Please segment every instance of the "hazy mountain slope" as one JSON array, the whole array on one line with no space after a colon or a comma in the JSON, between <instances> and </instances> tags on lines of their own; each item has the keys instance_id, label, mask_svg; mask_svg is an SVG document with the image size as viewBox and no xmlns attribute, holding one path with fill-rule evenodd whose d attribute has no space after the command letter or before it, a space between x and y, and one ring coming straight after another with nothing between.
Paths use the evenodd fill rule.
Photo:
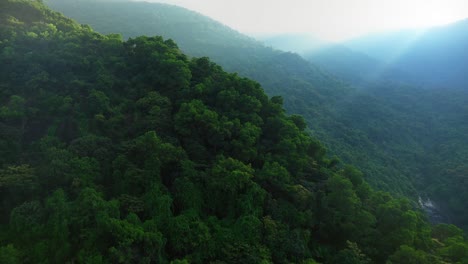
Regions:
<instances>
[{"instance_id":1,"label":"hazy mountain slope","mask_svg":"<svg viewBox=\"0 0 468 264\"><path fill-rule=\"evenodd\" d=\"M468 73L468 69L466 61L468 61L468 51L466 48L468 41L468 20L464 20L459 22L422 31L411 31L372 35L350 41L344 44L353 49L368 54L410 74L433 87L451 89L457 88L466 89L466 77Z\"/></svg>"},{"instance_id":2,"label":"hazy mountain slope","mask_svg":"<svg viewBox=\"0 0 468 264\"><path fill-rule=\"evenodd\" d=\"M140 32L146 35L153 35L156 33L178 40L178 45L188 49L194 54L197 50L192 43L199 43L201 49L205 49L204 45L219 45L233 47L253 47L260 44L255 41L207 17L191 11L175 6L166 4L142 2L118 1L84 1L76 0L54 1L45 1L52 7L65 13L73 13L73 16L80 21L93 21L96 25L95 30L105 33L112 33L117 26L120 30L118 31L126 38L140 36L135 33ZM96 12L100 12L101 16L95 16ZM112 3L113 8L108 8L110 3ZM129 9L133 12L123 12ZM109 20L111 17L113 23Z\"/></svg>"},{"instance_id":3,"label":"hazy mountain slope","mask_svg":"<svg viewBox=\"0 0 468 264\"><path fill-rule=\"evenodd\" d=\"M329 44L311 35L306 34L292 33L286 33L284 34L278 34L262 36L256 37L268 46L285 51L294 52L302 55L303 53L318 49Z\"/></svg>"},{"instance_id":4,"label":"hazy mountain slope","mask_svg":"<svg viewBox=\"0 0 468 264\"><path fill-rule=\"evenodd\" d=\"M466 177L467 170L465 164L468 157L466 150L468 143L468 91L456 85L443 90L428 84L422 76L413 77L394 69L395 65L390 65L371 59L366 55L338 46L312 54L308 57L311 61L340 76L345 80L365 88L358 93L337 105L333 120L346 124L365 133L371 143L359 150L369 152L385 153L386 161L375 158L371 161L383 164L389 164L398 171L407 173L418 184L417 188L421 194L430 196L454 222L466 228L468 221L467 207L463 202L468 196L467 181L461 179ZM440 43L455 42L460 36L453 36L452 29L447 27L448 32L439 32ZM375 38L375 46L370 45L365 49L370 52L378 50L379 45L383 45L382 50L385 51L387 43L378 43ZM434 56L450 56L451 50L438 50ZM341 138L346 138L347 132L324 141L329 142ZM388 39L407 36L401 33L391 36L387 34ZM355 144L355 149L346 149L345 153L352 153L362 144ZM331 129L326 130L331 134L344 130L335 130ZM381 55L387 55L392 52L388 50ZM417 64L423 61L413 58ZM430 42L419 45L434 45ZM466 79L462 85L468 86ZM392 46L398 49L398 43ZM453 69L450 65L446 69ZM341 146L335 142L334 146ZM450 79L447 83L453 83Z\"/></svg>"},{"instance_id":5,"label":"hazy mountain slope","mask_svg":"<svg viewBox=\"0 0 468 264\"><path fill-rule=\"evenodd\" d=\"M399 69L385 63L364 53L352 50L343 45L329 45L303 54L302 56L308 60L347 82L359 86L367 86L372 83L386 81L400 83L417 85L421 82L407 73Z\"/></svg>"},{"instance_id":6,"label":"hazy mountain slope","mask_svg":"<svg viewBox=\"0 0 468 264\"><path fill-rule=\"evenodd\" d=\"M83 23L90 24L98 31L104 33L115 33L115 29L126 38L142 35L160 35L175 40L182 50L193 56L209 56L216 61L222 62L224 67L232 71L242 70L241 65L258 62L258 60L267 59L283 53L277 50L263 46L260 42L239 33L220 23L198 13L179 7L167 4L142 2L114 1L67 0L62 1L51 0L46 1L49 6ZM249 72L250 71L247 69L240 73Z\"/></svg>"},{"instance_id":7,"label":"hazy mountain slope","mask_svg":"<svg viewBox=\"0 0 468 264\"><path fill-rule=\"evenodd\" d=\"M402 31L388 32L376 33L367 35L346 41L342 44L354 51L360 52L377 59L383 62L387 62L391 61L395 57L397 53L407 48L417 35L421 34L422 31L414 30L400 30Z\"/></svg>"},{"instance_id":8,"label":"hazy mountain slope","mask_svg":"<svg viewBox=\"0 0 468 264\"><path fill-rule=\"evenodd\" d=\"M228 70L259 81L270 95L283 95L287 109L296 106L287 95L294 94L299 90L302 94L296 98L300 100L307 98L307 104L317 106L323 103L323 97L333 92L339 95L348 89L343 84L295 54L274 50L211 19L189 10L179 7L157 3L109 1L69 0L62 1L48 0L49 6L75 19L81 23L89 24L98 31L104 33L121 33L125 38L143 35L159 35L175 40L183 51L192 56L208 56Z\"/></svg>"}]
</instances>

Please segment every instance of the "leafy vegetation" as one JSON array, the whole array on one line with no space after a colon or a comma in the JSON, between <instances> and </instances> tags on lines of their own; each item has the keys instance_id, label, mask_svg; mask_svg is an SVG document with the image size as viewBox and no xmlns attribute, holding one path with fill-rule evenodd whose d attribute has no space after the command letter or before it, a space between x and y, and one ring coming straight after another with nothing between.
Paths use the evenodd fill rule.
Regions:
<instances>
[{"instance_id":1,"label":"leafy vegetation","mask_svg":"<svg viewBox=\"0 0 468 264\"><path fill-rule=\"evenodd\" d=\"M465 103L468 98L468 91L454 87L443 89L437 89L424 86L418 87L415 82L392 70L390 65L383 71L380 64L348 49L336 47L310 55L309 59L322 65L334 73L354 84L363 87L355 95L344 100L335 109L332 120L337 120L336 125L328 128L329 133L324 133L321 139L331 143L330 148L338 150L339 156L360 167L363 160L355 159L360 155L356 148L365 153L375 153L374 157L385 157L385 159L370 159L371 162L386 164L411 177L420 196L428 196L438 204L446 216L444 221L449 221L467 229L468 217L465 202L467 197L466 172L465 161L468 157L465 147L468 143L468 129L466 121L468 110ZM370 141L369 144L363 145L358 137L351 137L350 131L364 132ZM335 141L342 138L350 140L349 146ZM350 130L341 129L340 124L346 124ZM412 85L403 84L405 80ZM443 48L438 53L444 53Z\"/></svg>"},{"instance_id":2,"label":"leafy vegetation","mask_svg":"<svg viewBox=\"0 0 468 264\"><path fill-rule=\"evenodd\" d=\"M287 113L301 114L305 119L312 135L320 140L330 153L346 163L352 164L360 168L369 184L376 189L388 191L395 195L411 197L416 203L418 196L428 196L439 206L446 220L466 229L468 221L468 208L465 202L468 194L465 161L468 157L466 151L468 128L465 121L468 111L464 104L468 95L464 90L430 90L420 86L422 81L396 67L391 67L362 53L354 52L343 46L332 46L315 53L304 55L313 65L297 55L273 50L204 16L179 7L155 3L99 1L62 1L48 0L50 6L84 23L89 23L98 31L104 33L120 32L126 38L141 35L160 35L176 40L183 50L193 56L208 56L226 69L257 80L269 95L282 95ZM335 75L327 75L315 64ZM300 41L300 36L286 36L295 40ZM353 87L348 86L344 82L351 83ZM399 39L409 38L400 35Z\"/></svg>"},{"instance_id":3,"label":"leafy vegetation","mask_svg":"<svg viewBox=\"0 0 468 264\"><path fill-rule=\"evenodd\" d=\"M456 262L466 261L464 250L467 246L462 231L453 226L438 226L431 231L422 214L412 210L411 203L371 189L356 169L339 165L327 158L323 147L305 132L305 122L300 116L285 116L280 97L268 98L257 83L225 72L206 58L189 59L179 51L174 42L157 37L140 37L123 42L119 35L99 35L86 26L81 26L44 7L39 1L9 0L1 3L1 71L0 79L2 99L0 122L2 128L0 184L1 206L0 263L61 263L68 262L91 263L291 263L340 263L399 262L411 258L418 263Z\"/></svg>"},{"instance_id":4,"label":"leafy vegetation","mask_svg":"<svg viewBox=\"0 0 468 264\"><path fill-rule=\"evenodd\" d=\"M178 43L183 51L192 56L207 56L227 70L258 81L270 96L279 95L283 97L285 109L290 113L302 115L306 120L311 133L323 142L330 152L346 162L358 165L363 172L366 180L374 187L397 194L416 197L417 193L411 179L412 174L390 167L383 161L396 159L383 151L378 151L378 146L368 138L366 131L343 124L336 109L343 109L349 98L353 98L358 90L345 84L296 54L283 52L269 48L204 16L179 7L156 3L117 1L90 1L86 0L70 1L47 0L48 4L53 8L75 19L81 23L89 24L99 32L107 34L118 32L126 38L142 35L154 36L159 35L173 39ZM345 138L330 136L334 133L347 134Z\"/></svg>"},{"instance_id":5,"label":"leafy vegetation","mask_svg":"<svg viewBox=\"0 0 468 264\"><path fill-rule=\"evenodd\" d=\"M468 208L464 202L468 198L465 161L468 157L466 150L468 129L465 122L468 111L464 103L468 97L465 89L428 89L420 84L434 73L415 77L396 66L390 67L366 55L351 51L345 47L335 46L305 57L319 66L334 73L337 77L324 73L320 68L309 63L297 55L273 50L202 15L174 6L152 3L85 1L61 1L49 0L50 5L83 23L89 23L99 31L105 33L120 32L126 38L141 35L162 35L176 40L183 50L193 56L208 56L226 69L257 80L269 95L281 95L284 99L284 106L289 113L301 114L306 120L311 133L323 142L332 155L336 155L345 162L358 166L371 186L397 195L411 197L416 203L418 196L427 196L436 202L450 221L468 230ZM453 39L449 34L443 34L443 28L435 31L436 37L430 37L434 31L430 31L416 43L436 43L430 39L448 39L434 48L443 47ZM398 39L408 39L412 36L403 34L390 41L393 48ZM337 79L339 78L354 85L350 87ZM430 54L443 54L440 49ZM431 65L431 69L444 64ZM458 48L452 52L463 52ZM456 31L461 29L455 24ZM408 41L399 41L403 45Z\"/></svg>"},{"instance_id":6,"label":"leafy vegetation","mask_svg":"<svg viewBox=\"0 0 468 264\"><path fill-rule=\"evenodd\" d=\"M2 106L0 120L1 128L0 213L0 263L288 263L357 263L382 262L397 263L409 259L418 263L465 262L467 244L460 229L449 225L442 225L432 229L420 212L414 211L407 200L393 198L385 193L372 191L356 168L340 165L326 157L324 148L304 131L305 123L301 117L285 115L280 97L267 98L258 83L227 73L206 58L190 59L180 52L174 42L157 37L140 37L123 42L119 35L101 35L48 9L38 1L8 0L0 3L1 66L0 77Z\"/></svg>"}]
</instances>

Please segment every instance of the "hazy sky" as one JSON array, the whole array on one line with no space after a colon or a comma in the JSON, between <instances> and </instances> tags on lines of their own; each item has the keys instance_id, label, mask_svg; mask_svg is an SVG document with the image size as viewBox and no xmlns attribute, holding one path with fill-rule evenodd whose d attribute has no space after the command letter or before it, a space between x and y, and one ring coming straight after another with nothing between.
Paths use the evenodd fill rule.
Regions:
<instances>
[{"instance_id":1,"label":"hazy sky","mask_svg":"<svg viewBox=\"0 0 468 264\"><path fill-rule=\"evenodd\" d=\"M145 0L156 2L163 2L182 6L199 12L223 23L243 33L254 35L261 33L309 32L322 39L332 41L341 40L372 32L406 28L416 28L444 24L468 17L468 0Z\"/></svg>"}]
</instances>

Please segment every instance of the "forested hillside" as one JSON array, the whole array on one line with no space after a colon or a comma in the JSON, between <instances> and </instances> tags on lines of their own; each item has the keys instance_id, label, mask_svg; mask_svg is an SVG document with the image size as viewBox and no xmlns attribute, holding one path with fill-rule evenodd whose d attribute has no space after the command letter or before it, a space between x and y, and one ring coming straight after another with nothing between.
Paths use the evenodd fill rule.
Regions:
<instances>
[{"instance_id":1,"label":"forested hillside","mask_svg":"<svg viewBox=\"0 0 468 264\"><path fill-rule=\"evenodd\" d=\"M175 39L184 51L193 56L208 56L228 70L258 80L269 95L283 95L285 108L289 112L303 115L313 135L321 140L331 154L348 163L358 166L371 186L397 194L411 196L416 202L419 195L432 198L450 220L468 230L468 206L464 201L468 194L465 162L468 158L465 148L468 137L466 100L468 100L467 92L448 89L444 92L436 90L428 91L424 80L386 62L349 49L343 46L331 46L307 57L312 64L295 54L276 51L250 39L209 18L182 8L156 3L73 0L48 0L50 6L84 23L90 24L99 31L105 33L121 32L125 38L141 35L160 35ZM389 47L409 47L410 33L392 35ZM433 52L437 56L442 57L446 49L440 49ZM382 54L393 54L388 49L382 48ZM330 71L335 75L325 73L321 68Z\"/></svg>"},{"instance_id":2,"label":"forested hillside","mask_svg":"<svg viewBox=\"0 0 468 264\"><path fill-rule=\"evenodd\" d=\"M386 165L381 161L392 159L369 139L366 132L356 127L350 127L335 119L336 109L348 98L352 98L356 90L296 54L273 50L226 27L219 23L194 12L179 7L156 3L73 0L60 1L48 0L47 3L54 9L64 13L82 23L89 24L100 33L121 33L125 38L143 35L161 35L175 40L183 51L192 56L207 56L227 70L258 81L270 96L279 95L283 97L285 107L288 112L303 115L313 135L323 141L333 154L338 154L344 161L359 165L371 185L396 194L404 194L416 197L416 191L408 173ZM346 138L336 138L329 135L334 132L347 134Z\"/></svg>"},{"instance_id":3,"label":"forested hillside","mask_svg":"<svg viewBox=\"0 0 468 264\"><path fill-rule=\"evenodd\" d=\"M436 202L445 215L445 219L465 228L468 227L468 208L465 202L468 196L468 185L465 179L468 171L465 163L468 158L466 150L468 143L468 110L466 102L468 101L468 90L448 84L442 87L435 87L427 83L438 74L428 77L413 75L398 69L398 64L386 63L351 50L343 46L333 46L304 55L311 61L323 67L338 76L360 88L358 93L336 108L334 118L354 129L362 131L367 135L378 152L384 152L389 159L379 161L408 174L413 180L420 195L429 197ZM380 59L398 49L408 41L410 35L394 33L382 38L394 43L394 50L385 42L380 43L374 38L375 46L368 43L367 53L374 53L382 46ZM418 71L425 71L427 65L427 76L431 75L430 69L439 66L428 64L423 64L410 54L406 55L402 53L400 61L412 60L420 64ZM454 40L440 29L428 30L426 34L438 31L439 43L448 43ZM416 42L416 47L424 45L434 46L433 40L438 38L425 36ZM443 48L439 45L432 53L435 57L458 51ZM346 131L331 127L326 131L342 131L341 135L333 136L326 141L331 141L335 138L344 138L348 135ZM459 29L463 22L445 27L451 30L454 26ZM344 149L343 156L354 151L352 149ZM446 61L446 70L453 70L450 63ZM368 152L374 150L367 145L362 151ZM424 61L433 60L438 58L425 58L432 55L426 54ZM352 160L356 165L359 161ZM340 144L336 143L340 151ZM468 66L464 66L468 72Z\"/></svg>"},{"instance_id":4,"label":"forested hillside","mask_svg":"<svg viewBox=\"0 0 468 264\"><path fill-rule=\"evenodd\" d=\"M414 211L409 200L393 198L388 194L371 190L357 169L336 163L326 157L324 148L304 131L306 126L302 117L284 114L281 97L268 98L258 83L226 72L206 58L187 58L173 41L155 37L139 37L123 41L119 35L101 35L48 9L40 1L6 0L0 2L0 101L0 154L0 263L386 263L466 263L468 246L460 229L449 225L430 226L420 212Z\"/></svg>"}]
</instances>

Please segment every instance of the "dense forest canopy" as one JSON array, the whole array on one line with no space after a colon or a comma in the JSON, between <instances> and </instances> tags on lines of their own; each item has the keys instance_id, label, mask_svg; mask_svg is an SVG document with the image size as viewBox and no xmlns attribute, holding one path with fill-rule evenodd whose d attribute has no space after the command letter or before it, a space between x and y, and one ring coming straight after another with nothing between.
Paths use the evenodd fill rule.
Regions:
<instances>
[{"instance_id":1,"label":"dense forest canopy","mask_svg":"<svg viewBox=\"0 0 468 264\"><path fill-rule=\"evenodd\" d=\"M265 46L213 20L191 11L179 7L156 3L73 0L46 0L51 7L82 23L89 24L100 33L121 33L125 38L143 35L161 35L175 40L183 51L192 56L207 56L227 69L258 81L269 96L282 95L287 113L301 114L306 119L309 131L325 145L329 152L345 162L358 166L371 186L379 190L388 191L395 195L410 197L416 202L420 196L432 199L449 221L468 230L468 183L466 179L468 153L466 149L468 142L468 104L468 90L445 85L443 89L429 89L425 81L439 76L432 71L423 72L426 65L431 69L442 68L447 72L453 69L449 60L441 64L444 54L450 53L449 58L464 58L464 35L463 22L429 31L411 46L407 53L409 57L402 56L401 60L415 60L412 51L426 52L424 64L415 64L415 70L426 74L413 76L407 69L387 65L385 59L380 56L373 58L369 52L375 49L382 55L391 54L389 48L399 48L410 40L415 33L390 34L375 46L369 45L357 52L346 47L347 43L327 47L314 53L303 54L304 58L292 53L284 53ZM277 36L276 43L288 39L311 43L316 42L299 35ZM458 59L457 67L462 69L464 64ZM433 40L448 37L443 41L433 42ZM421 46L426 42L432 45Z\"/></svg>"},{"instance_id":2,"label":"dense forest canopy","mask_svg":"<svg viewBox=\"0 0 468 264\"><path fill-rule=\"evenodd\" d=\"M192 56L207 56L227 70L258 81L270 96L279 95L283 97L285 107L288 113L300 114L304 117L312 134L321 140L331 151L344 161L359 165L369 183L373 186L399 195L404 194L416 197L416 191L409 176L413 174L410 169L403 171L387 165L381 162L392 158L373 143L361 128L345 125L335 117L342 115L336 110L349 98L353 98L356 89L347 85L296 54L282 52L265 46L219 23L192 11L175 6L157 3L114 1L68 0L64 1L48 0L47 3L53 8L75 19L81 23L89 24L99 32L106 34L118 32L126 38L142 35L154 36L159 35L175 40L183 51ZM344 139L329 135L333 130L347 135ZM355 122L347 121L351 125Z\"/></svg>"},{"instance_id":3,"label":"dense forest canopy","mask_svg":"<svg viewBox=\"0 0 468 264\"><path fill-rule=\"evenodd\" d=\"M0 187L1 202L0 235L0 263L315 263L408 263L467 262L467 244L460 229L449 225L430 226L421 212L415 211L408 200L392 198L389 194L373 191L356 168L342 165L326 157L324 148L304 131L306 124L300 116L284 114L281 97L268 98L258 83L226 72L206 58L187 58L172 40L164 40L160 37L139 37L123 41L119 35L101 35L50 10L39 1L8 0L0 2L0 88L2 104L0 115L1 134Z\"/></svg>"}]
</instances>

